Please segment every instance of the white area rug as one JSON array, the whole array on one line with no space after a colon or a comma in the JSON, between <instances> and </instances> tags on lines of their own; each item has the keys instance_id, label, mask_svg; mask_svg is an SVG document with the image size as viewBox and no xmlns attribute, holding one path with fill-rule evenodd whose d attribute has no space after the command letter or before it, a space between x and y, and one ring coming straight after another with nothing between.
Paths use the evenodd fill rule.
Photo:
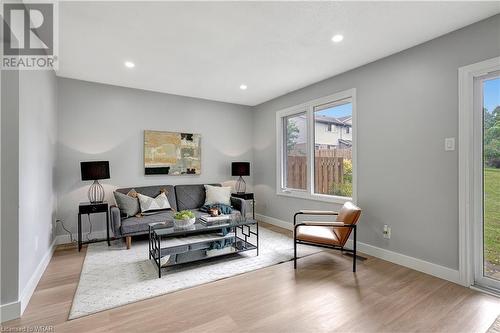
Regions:
<instances>
[{"instance_id":1,"label":"white area rug","mask_svg":"<svg viewBox=\"0 0 500 333\"><path fill-rule=\"evenodd\" d=\"M88 247L79 282L68 319L72 319L168 293L229 277L288 261L293 259L293 239L260 226L259 231L259 256L256 256L256 251L250 251L223 257L176 266L163 269L161 279L159 279L156 267L148 258L148 240L133 241L131 250L125 250L121 241L117 241L109 248L105 242L92 244ZM299 254L303 256L322 251L318 248L299 245Z\"/></svg>"}]
</instances>

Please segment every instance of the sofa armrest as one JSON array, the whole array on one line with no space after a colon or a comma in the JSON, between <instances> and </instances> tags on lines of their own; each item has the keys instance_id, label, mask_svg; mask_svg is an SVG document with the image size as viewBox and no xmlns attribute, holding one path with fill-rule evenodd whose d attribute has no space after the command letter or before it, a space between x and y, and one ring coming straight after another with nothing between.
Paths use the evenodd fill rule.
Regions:
<instances>
[{"instance_id":1,"label":"sofa armrest","mask_svg":"<svg viewBox=\"0 0 500 333\"><path fill-rule=\"evenodd\" d=\"M246 213L247 209L246 208L247 204L245 200L240 198L235 197L232 197L230 198L231 202L231 206L236 209L240 211L242 217L246 217Z\"/></svg>"},{"instance_id":2,"label":"sofa armrest","mask_svg":"<svg viewBox=\"0 0 500 333\"><path fill-rule=\"evenodd\" d=\"M121 224L121 215L120 211L118 207L114 205L113 204L110 208L110 220L111 228L115 237L120 237L121 235L121 228L120 230Z\"/></svg>"}]
</instances>

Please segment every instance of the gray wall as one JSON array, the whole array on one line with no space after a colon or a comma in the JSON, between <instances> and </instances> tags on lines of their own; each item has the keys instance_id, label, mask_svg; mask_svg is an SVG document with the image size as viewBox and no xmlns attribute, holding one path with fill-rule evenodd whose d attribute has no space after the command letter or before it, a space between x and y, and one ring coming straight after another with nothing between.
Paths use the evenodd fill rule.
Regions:
<instances>
[{"instance_id":1,"label":"gray wall","mask_svg":"<svg viewBox=\"0 0 500 333\"><path fill-rule=\"evenodd\" d=\"M22 293L36 269L51 247L54 238L53 231L54 216L56 205L56 196L53 178L56 156L57 120L56 78L54 71L24 70L20 71L19 126L19 191L20 195L19 206L19 233L20 237L19 250L20 261L19 266L19 276L20 292Z\"/></svg>"},{"instance_id":2,"label":"gray wall","mask_svg":"<svg viewBox=\"0 0 500 333\"><path fill-rule=\"evenodd\" d=\"M250 107L145 91L70 79L58 78L59 123L58 154L56 181L58 196L58 215L72 232L76 233L77 210L79 202L88 201L87 192L90 182L81 182L80 177L80 161L91 160L110 160L111 179L102 181L109 202L114 202L112 192L115 187L136 186L154 184L176 184L221 182L233 179L230 175L230 161L252 161L252 113ZM200 176L145 176L143 160L143 130L181 131L201 134L202 146L202 170ZM95 216L94 230L104 230L104 218ZM83 220L86 231L88 226L84 216ZM249 176L247 181L250 185L253 181ZM60 229L58 234L65 234Z\"/></svg>"},{"instance_id":3,"label":"gray wall","mask_svg":"<svg viewBox=\"0 0 500 333\"><path fill-rule=\"evenodd\" d=\"M458 68L500 55L500 15L491 18L407 50L304 88L255 107L254 130L254 185L258 201L257 209L260 214L286 221L292 221L293 212L301 208L338 208L326 203L276 196L276 171L275 114L278 110L320 97L351 88L357 88L358 142L358 203L364 211L360 222L359 241L458 270L458 152L444 152L444 137L458 137ZM392 226L392 236L389 241L382 238L383 223Z\"/></svg>"},{"instance_id":4,"label":"gray wall","mask_svg":"<svg viewBox=\"0 0 500 333\"><path fill-rule=\"evenodd\" d=\"M19 287L18 283L19 271L19 221L18 217L19 179L19 125L19 71L10 70L1 72L1 192L1 239L0 243L1 261L1 277L0 296L1 304L6 304L18 301ZM0 322L2 319L2 313L0 313Z\"/></svg>"}]
</instances>

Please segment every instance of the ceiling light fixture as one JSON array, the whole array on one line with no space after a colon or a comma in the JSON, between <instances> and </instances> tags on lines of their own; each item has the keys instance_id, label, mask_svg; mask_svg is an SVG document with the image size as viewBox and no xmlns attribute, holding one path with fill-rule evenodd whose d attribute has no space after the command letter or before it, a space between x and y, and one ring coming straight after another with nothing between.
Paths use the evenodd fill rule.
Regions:
<instances>
[{"instance_id":1,"label":"ceiling light fixture","mask_svg":"<svg viewBox=\"0 0 500 333\"><path fill-rule=\"evenodd\" d=\"M339 34L337 34L333 36L332 39L333 42L337 43L341 42L344 38L343 35Z\"/></svg>"},{"instance_id":2,"label":"ceiling light fixture","mask_svg":"<svg viewBox=\"0 0 500 333\"><path fill-rule=\"evenodd\" d=\"M243 84L241 84L240 87L241 90L246 90L247 89L247 85Z\"/></svg>"},{"instance_id":3,"label":"ceiling light fixture","mask_svg":"<svg viewBox=\"0 0 500 333\"><path fill-rule=\"evenodd\" d=\"M134 68L135 66L135 64L134 63L130 61L127 61L123 64L128 68Z\"/></svg>"}]
</instances>

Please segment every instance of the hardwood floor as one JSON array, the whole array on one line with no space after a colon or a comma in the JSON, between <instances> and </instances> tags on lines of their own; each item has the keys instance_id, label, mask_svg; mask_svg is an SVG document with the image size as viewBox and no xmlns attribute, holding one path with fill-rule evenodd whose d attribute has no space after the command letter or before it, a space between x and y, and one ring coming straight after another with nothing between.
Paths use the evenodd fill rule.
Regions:
<instances>
[{"instance_id":1,"label":"hardwood floor","mask_svg":"<svg viewBox=\"0 0 500 333\"><path fill-rule=\"evenodd\" d=\"M500 299L480 293L428 275L372 257L359 263L357 274L351 272L351 258L332 251L326 251L298 260L298 270L294 271L292 261L245 274L128 305L69 321L67 320L86 250L79 253L74 249L57 249L32 298L22 318L5 323L4 327L16 328L50 325L55 332L274 332L370 332L377 331L400 332L485 332L500 312Z\"/></svg>"}]
</instances>

